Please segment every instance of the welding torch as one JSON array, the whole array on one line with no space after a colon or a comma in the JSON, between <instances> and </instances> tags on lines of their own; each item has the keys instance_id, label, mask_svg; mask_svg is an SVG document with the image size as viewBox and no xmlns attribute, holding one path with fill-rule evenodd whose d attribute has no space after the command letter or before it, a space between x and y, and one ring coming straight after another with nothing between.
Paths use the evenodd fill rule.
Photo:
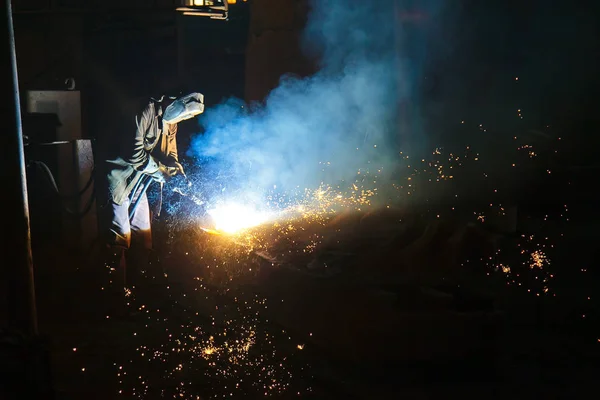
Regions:
<instances>
[{"instance_id":1,"label":"welding torch","mask_svg":"<svg viewBox=\"0 0 600 400\"><path fill-rule=\"evenodd\" d=\"M200 206L206 203L205 201L199 198L199 197L192 193L191 188L193 185L191 181L186 174L182 172L182 176L184 177L186 183L184 188L178 186L173 188L173 192L179 194L184 197L190 198L196 205Z\"/></svg>"},{"instance_id":2,"label":"welding torch","mask_svg":"<svg viewBox=\"0 0 600 400\"><path fill-rule=\"evenodd\" d=\"M200 206L206 203L205 202L205 201L201 199L197 196L191 193L189 189L192 185L190 181L188 179L187 181L187 187L185 190L179 187L177 187L173 188L173 192L180 194L182 196L190 198L196 205Z\"/></svg>"}]
</instances>

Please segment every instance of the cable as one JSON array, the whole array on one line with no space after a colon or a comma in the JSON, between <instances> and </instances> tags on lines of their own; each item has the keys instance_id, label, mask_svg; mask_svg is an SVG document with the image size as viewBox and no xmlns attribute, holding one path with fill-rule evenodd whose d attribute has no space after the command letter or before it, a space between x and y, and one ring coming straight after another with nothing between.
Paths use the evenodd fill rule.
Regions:
<instances>
[{"instance_id":1,"label":"cable","mask_svg":"<svg viewBox=\"0 0 600 400\"><path fill-rule=\"evenodd\" d=\"M94 180L95 170L92 170L90 178L84 187L78 193L67 195L62 195L59 190L54 177L49 167L44 163L40 161L32 161L29 163L36 166L45 172L45 176L55 195L59 197L64 203L64 200L70 200L72 201L81 197L91 186ZM96 187L94 186L93 190L82 211L77 211L73 210L66 205L61 203L62 209L70 216L77 219L83 218L91 209L94 203L96 195Z\"/></svg>"},{"instance_id":2,"label":"cable","mask_svg":"<svg viewBox=\"0 0 600 400\"><path fill-rule=\"evenodd\" d=\"M44 162L38 161L32 161L35 165L39 167L46 172L48 178L52 187L57 195L63 198L74 198L82 196L90 187L94 180L95 170L93 170L89 179L86 184L79 192L72 194L65 195L61 194L59 190L53 175L49 167Z\"/></svg>"},{"instance_id":3,"label":"cable","mask_svg":"<svg viewBox=\"0 0 600 400\"><path fill-rule=\"evenodd\" d=\"M71 210L67 210L65 207L65 211L66 211L73 217L77 219L81 219L82 218L87 214L88 214L92 207L95 201L96 191L96 190L95 186L86 204L81 212L74 212Z\"/></svg>"},{"instance_id":4,"label":"cable","mask_svg":"<svg viewBox=\"0 0 600 400\"><path fill-rule=\"evenodd\" d=\"M146 181L145 181L141 191L134 203L129 212L129 218L130 222L132 220L136 210L142 198L146 193L147 190L149 186L152 182L152 178L150 176L146 177L145 176ZM136 193L132 192L132 201ZM144 177L139 181L142 182L140 181L145 178Z\"/></svg>"}]
</instances>

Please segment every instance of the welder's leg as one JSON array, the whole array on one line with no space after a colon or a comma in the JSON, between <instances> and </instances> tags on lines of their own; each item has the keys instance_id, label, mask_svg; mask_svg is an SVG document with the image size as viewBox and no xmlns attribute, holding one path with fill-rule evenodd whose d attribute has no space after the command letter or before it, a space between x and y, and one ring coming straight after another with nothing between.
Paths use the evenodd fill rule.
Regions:
<instances>
[{"instance_id":1,"label":"welder's leg","mask_svg":"<svg viewBox=\"0 0 600 400\"><path fill-rule=\"evenodd\" d=\"M148 199L146 193L143 193L136 210L130 223L132 239L135 243L141 245L144 249L152 250L151 220L150 222L150 211Z\"/></svg>"},{"instance_id":2,"label":"welder's leg","mask_svg":"<svg viewBox=\"0 0 600 400\"><path fill-rule=\"evenodd\" d=\"M129 219L129 213L128 209L130 204L127 198L121 205L119 205L113 202L110 207L111 216L111 224L108 241L110 245L120 246L125 248L129 248L131 243L131 227Z\"/></svg>"},{"instance_id":3,"label":"welder's leg","mask_svg":"<svg viewBox=\"0 0 600 400\"><path fill-rule=\"evenodd\" d=\"M142 274L148 274L149 270L149 255L152 249L152 240L150 214L149 204L146 193L140 193L141 189L136 195L141 197L139 203L131 220L131 246L127 256L128 276L128 286L139 286L140 281Z\"/></svg>"},{"instance_id":4,"label":"welder's leg","mask_svg":"<svg viewBox=\"0 0 600 400\"><path fill-rule=\"evenodd\" d=\"M112 267L116 269L113 271L114 280L119 286L124 287L126 283L126 272L125 251L131 246L131 229L128 215L129 201L127 198L121 205L111 202L109 210L111 221L111 226L109 231L108 246L111 252L115 249L121 249L118 257L118 263ZM113 257L113 262L117 260Z\"/></svg>"}]
</instances>

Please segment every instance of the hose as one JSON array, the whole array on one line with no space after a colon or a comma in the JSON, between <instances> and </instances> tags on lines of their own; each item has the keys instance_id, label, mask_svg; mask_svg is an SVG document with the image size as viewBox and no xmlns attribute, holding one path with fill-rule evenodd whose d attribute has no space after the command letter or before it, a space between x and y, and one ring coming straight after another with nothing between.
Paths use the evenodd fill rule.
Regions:
<instances>
[{"instance_id":1,"label":"hose","mask_svg":"<svg viewBox=\"0 0 600 400\"><path fill-rule=\"evenodd\" d=\"M145 177L146 180L139 195L137 197L129 213L129 220L131 221L140 202L142 198L145 194L148 188L152 181L152 178L148 176L149 177ZM134 195L135 197L135 192L132 192L132 199ZM141 181L143 178L139 180Z\"/></svg>"},{"instance_id":2,"label":"hose","mask_svg":"<svg viewBox=\"0 0 600 400\"><path fill-rule=\"evenodd\" d=\"M59 190L53 175L50 169L44 162L38 161L31 161L34 163L45 171L50 182L56 194L61 197L67 199L72 198L76 198L82 196L90 187L94 180L95 171L93 169L89 179L83 188L78 192L74 194L70 194L66 195L61 194Z\"/></svg>"},{"instance_id":3,"label":"hose","mask_svg":"<svg viewBox=\"0 0 600 400\"><path fill-rule=\"evenodd\" d=\"M47 181L54 193L56 195L62 200L60 201L68 200L72 201L80 197L87 192L90 187L91 187L94 180L95 170L93 170L89 179L84 187L78 192L74 194L62 195L59 190L54 177L49 167L44 162L38 161L32 161L29 163L33 164L45 172L45 174ZM75 218L80 219L84 217L92 208L96 196L96 188L94 187L90 196L82 211L77 211L73 210L63 203L62 206L63 210L69 215Z\"/></svg>"},{"instance_id":4,"label":"hose","mask_svg":"<svg viewBox=\"0 0 600 400\"><path fill-rule=\"evenodd\" d=\"M130 204L132 203L135 196L138 191L139 188L141 183L145 178L145 177L143 174L137 181L133 189L130 194L129 199Z\"/></svg>"}]
</instances>

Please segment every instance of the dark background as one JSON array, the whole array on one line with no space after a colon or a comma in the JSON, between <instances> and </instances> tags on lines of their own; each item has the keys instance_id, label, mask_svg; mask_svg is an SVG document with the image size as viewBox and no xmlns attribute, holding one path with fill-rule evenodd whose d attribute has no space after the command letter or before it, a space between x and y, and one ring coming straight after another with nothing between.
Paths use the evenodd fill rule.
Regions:
<instances>
[{"instance_id":1,"label":"dark background","mask_svg":"<svg viewBox=\"0 0 600 400\"><path fill-rule=\"evenodd\" d=\"M493 167L494 157L505 164L503 146L515 136L528 136L533 130L548 138L563 137L559 167L553 176L568 177L571 190L557 189L557 180L525 179L521 170L511 177L529 186L516 201L525 214L541 209L535 217L543 221L546 203L569 204L573 218L569 233L570 247L561 247L557 265L563 305L542 310L541 301L520 314L532 339L521 342L521 330L513 334L529 353L534 343L561 362L562 353L554 351L554 327L547 323L544 342L537 337L546 317L561 327L565 340L581 342L571 329L580 329L573 321L591 320L592 311L583 313L578 302L587 302L595 282L583 273L597 265L595 232L598 128L599 62L598 1L448 0L442 16L430 16L431 1L409 1L379 1L380 6L390 10L390 24L399 21L400 38L396 49L400 57L417 66L409 78L416 88L399 106L398 145L429 151L436 146L460 147L469 142L492 152L488 166ZM316 62L301 55L299 40L309 7L307 0L255 0L231 5L229 21L212 21L205 18L185 18L175 13L176 1L75 0L14 0L14 17L20 90L63 90L65 78L74 78L82 96L83 138L93 138L99 150L123 132L124 122L139 112L139 101L162 92L201 91L209 108L232 96L260 103L277 84L281 75L288 73L304 76L316 72ZM34 253L41 319L45 329L58 343L54 350L57 361L72 362L73 348L89 338L74 338L92 312L77 309L86 291L82 275L95 276L95 268L77 263L58 245L46 253ZM36 196L35 214L59 219L58 205L51 202L47 193L31 189L30 196ZM182 123L179 136L180 154L184 154L191 136L203 130L196 120ZM62 382L79 383L77 378L81 365L62 367ZM19 210L9 207L7 212L5 236L21 221ZM4 260L0 304L5 312L6 272L15 264ZM40 223L34 222L33 241L43 237L53 246L54 229L46 236L40 235ZM596 345L597 328L586 324L586 339ZM102 347L89 346L96 356L111 353ZM5 240L7 261L14 252L10 240ZM514 310L521 311L520 297L513 297ZM546 368L546 361L536 354L530 356ZM476 192L481 188L467 183L465 191ZM509 187L513 182L502 182L503 172L499 170L497 180ZM562 366L559 374L567 377L569 367ZM90 338L96 333L93 324L89 324ZM589 376L597 376L597 370L588 369ZM282 315L297 316L283 308ZM523 119L517 117L517 109L522 110ZM80 265L85 273L75 275ZM115 328L115 337L125 337ZM192 249L204 251L194 242ZM548 234L540 228L540 237ZM522 370L533 371L527 364Z\"/></svg>"},{"instance_id":2,"label":"dark background","mask_svg":"<svg viewBox=\"0 0 600 400\"><path fill-rule=\"evenodd\" d=\"M114 128L108 123L114 116L135 114L134 100L164 91L180 89L203 91L208 107L230 96L261 101L284 73L307 75L315 71L315 65L302 56L298 41L308 8L306 1L255 1L255 11L250 15L250 3L242 2L231 6L229 22L177 17L172 1L22 1L14 1L16 38L21 90L63 88L64 78L73 77L82 93L84 118L83 137L101 138ZM507 134L517 123L508 122L518 109L524 109L520 127L539 129L548 126L571 136L595 142L597 135L591 133L597 121L599 33L594 20L598 7L595 2L496 1L482 2L462 0L446 7L441 18L432 18L427 13L430 1L398 1L402 17L400 54L421 67L412 79L416 82L409 119L424 121L413 126L412 133L422 141L437 145L444 136L456 136L455 123L468 118L481 120L487 126ZM394 18L393 2L382 1L380 6L390 8L390 24Z\"/></svg>"}]
</instances>

